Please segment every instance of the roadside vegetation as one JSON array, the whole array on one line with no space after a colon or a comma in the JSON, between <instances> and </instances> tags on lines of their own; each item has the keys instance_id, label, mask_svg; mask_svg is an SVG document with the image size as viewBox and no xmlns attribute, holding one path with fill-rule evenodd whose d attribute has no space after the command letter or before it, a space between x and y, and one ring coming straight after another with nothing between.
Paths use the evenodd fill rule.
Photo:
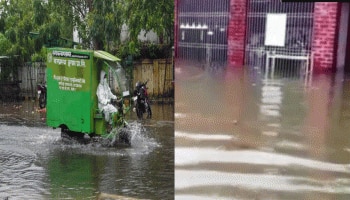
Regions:
<instances>
[{"instance_id":1,"label":"roadside vegetation","mask_svg":"<svg viewBox=\"0 0 350 200\"><path fill-rule=\"evenodd\" d=\"M0 0L0 56L5 55L12 58L12 65L18 65L27 62L45 61L45 48L50 46L73 47L75 44L78 48L87 49L95 49L108 51L124 59L131 56L135 59L148 57L149 58L163 58L171 56L171 48L173 41L174 1L170 0L158 1L160 0L86 0ZM158 35L159 40L159 44L148 43L139 41L138 36L142 30L147 32L152 31ZM123 24L127 25L129 34L127 40L122 42L120 36ZM73 31L75 30L81 40L79 44L73 43Z\"/></svg>"}]
</instances>

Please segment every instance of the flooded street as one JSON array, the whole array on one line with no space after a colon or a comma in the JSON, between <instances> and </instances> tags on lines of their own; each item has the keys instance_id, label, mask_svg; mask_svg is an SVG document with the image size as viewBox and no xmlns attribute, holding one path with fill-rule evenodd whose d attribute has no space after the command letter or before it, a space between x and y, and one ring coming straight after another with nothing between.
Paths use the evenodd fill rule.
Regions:
<instances>
[{"instance_id":1,"label":"flooded street","mask_svg":"<svg viewBox=\"0 0 350 200\"><path fill-rule=\"evenodd\" d=\"M350 78L339 75L315 75L306 83L304 79L296 78L271 78L265 79L263 74L257 70L219 68L211 71L189 64L180 63L175 67L175 78L175 199L267 199L271 200L284 199L350 199Z\"/></svg>"},{"instance_id":2,"label":"flooded street","mask_svg":"<svg viewBox=\"0 0 350 200\"><path fill-rule=\"evenodd\" d=\"M80 144L74 141L66 142L62 141L59 130L45 126L45 113L36 112L38 102L32 101L25 101L16 103L1 103L0 108L0 199L97 199L100 194L125 196L140 199L174 199L174 105L168 105L152 104L153 118L142 121L136 120L136 113L132 114L126 118L132 128L132 148L109 148L96 144Z\"/></svg>"}]
</instances>

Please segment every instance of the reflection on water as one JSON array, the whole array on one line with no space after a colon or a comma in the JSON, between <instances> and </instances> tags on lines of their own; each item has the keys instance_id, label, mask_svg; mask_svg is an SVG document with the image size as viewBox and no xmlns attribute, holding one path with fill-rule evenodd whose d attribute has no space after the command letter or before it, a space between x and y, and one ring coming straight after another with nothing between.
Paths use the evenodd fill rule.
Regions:
<instances>
[{"instance_id":1,"label":"reflection on water","mask_svg":"<svg viewBox=\"0 0 350 200\"><path fill-rule=\"evenodd\" d=\"M46 115L36 112L35 106L37 102L26 101L15 103L0 104L0 199L96 199L100 193L130 197L142 199L146 198L153 199L174 199L174 148L173 139L174 126L173 119L174 107L170 105L153 105L153 118L142 121L136 120L136 115L128 116L133 135L131 148L110 148L104 147L97 143L93 143L85 145L74 141L63 141L60 136L60 130L47 127L42 119Z\"/></svg>"},{"instance_id":2,"label":"reflection on water","mask_svg":"<svg viewBox=\"0 0 350 200\"><path fill-rule=\"evenodd\" d=\"M250 70L228 68L219 73L213 73L191 64L180 63L176 65L175 116L175 199L350 199L350 137L349 133L350 123L350 79L339 75L317 75L306 81L302 79L285 78L264 79L260 74Z\"/></svg>"}]
</instances>

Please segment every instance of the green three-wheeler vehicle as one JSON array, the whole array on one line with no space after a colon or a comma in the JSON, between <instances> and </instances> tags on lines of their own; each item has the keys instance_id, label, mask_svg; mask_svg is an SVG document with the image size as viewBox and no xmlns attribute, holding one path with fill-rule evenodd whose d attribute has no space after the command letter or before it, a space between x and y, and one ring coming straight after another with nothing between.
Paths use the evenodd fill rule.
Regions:
<instances>
[{"instance_id":1,"label":"green three-wheeler vehicle","mask_svg":"<svg viewBox=\"0 0 350 200\"><path fill-rule=\"evenodd\" d=\"M47 51L47 70L46 74L47 88L47 103L46 107L47 113L47 125L54 128L61 128L61 133L63 137L73 137L97 140L101 139L103 140L108 139L114 143L109 145L127 144L131 145L131 136L127 126L127 122L124 119L125 113L130 110L130 94L126 87L125 74L120 72L124 72L118 62L120 59L104 51L82 50L62 48L49 48ZM102 69L110 77L116 77L118 94L116 94L118 100L115 105L118 111L114 117L112 125L105 120L103 112L98 109L98 101L96 92L100 79L100 73Z\"/></svg>"}]
</instances>

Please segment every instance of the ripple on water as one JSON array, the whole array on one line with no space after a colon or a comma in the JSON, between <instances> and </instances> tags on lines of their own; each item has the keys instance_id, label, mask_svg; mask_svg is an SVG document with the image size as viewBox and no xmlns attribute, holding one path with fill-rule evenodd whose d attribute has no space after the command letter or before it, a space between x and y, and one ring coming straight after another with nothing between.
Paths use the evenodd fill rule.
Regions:
<instances>
[{"instance_id":1,"label":"ripple on water","mask_svg":"<svg viewBox=\"0 0 350 200\"><path fill-rule=\"evenodd\" d=\"M350 195L350 169L349 165L326 162L271 152L266 152L255 150L239 150L229 151L220 149L191 147L176 147L175 152L175 187L179 198L184 199L196 197L192 199L203 199L202 196L211 196L216 199L226 199L225 194L221 194L220 198L213 197L211 192L216 188L230 188L233 190L238 188L248 191L270 191L276 193L290 193L302 194L303 192L314 193L323 193L331 195ZM278 173L266 173L266 171L256 170L255 169L273 169ZM343 178L334 178L331 174L338 174L343 176ZM241 166L245 167L247 170L237 170ZM295 173L285 173L286 169ZM210 187L212 191L207 191ZM327 174L330 176L328 179Z\"/></svg>"},{"instance_id":2,"label":"ripple on water","mask_svg":"<svg viewBox=\"0 0 350 200\"><path fill-rule=\"evenodd\" d=\"M44 168L35 164L37 157L31 150L24 148L17 148L12 146L6 145L0 145L0 198L12 197L10 199L25 199L29 197L32 199L42 199L46 192L45 191L43 185L43 180L45 177L45 173Z\"/></svg>"},{"instance_id":3,"label":"ripple on water","mask_svg":"<svg viewBox=\"0 0 350 200\"><path fill-rule=\"evenodd\" d=\"M136 121L130 123L132 138L132 148L109 148L96 144L83 144L76 142L66 142L61 139L59 129L54 130L50 128L0 125L0 200L8 197L11 199L44 199L50 195L52 183L48 182L49 175L46 166L46 160L51 160L58 154L63 154L68 151L70 155L82 154L96 156L122 157L128 160L131 158L132 162L139 162L145 155L149 154L162 145L152 136L148 129L144 127L142 123ZM92 188L80 188L75 188L78 192ZM139 174L140 168L135 168L135 174ZM110 185L110 175L107 180ZM135 166L143 166L137 163ZM109 170L112 172L115 170Z\"/></svg>"}]
</instances>

